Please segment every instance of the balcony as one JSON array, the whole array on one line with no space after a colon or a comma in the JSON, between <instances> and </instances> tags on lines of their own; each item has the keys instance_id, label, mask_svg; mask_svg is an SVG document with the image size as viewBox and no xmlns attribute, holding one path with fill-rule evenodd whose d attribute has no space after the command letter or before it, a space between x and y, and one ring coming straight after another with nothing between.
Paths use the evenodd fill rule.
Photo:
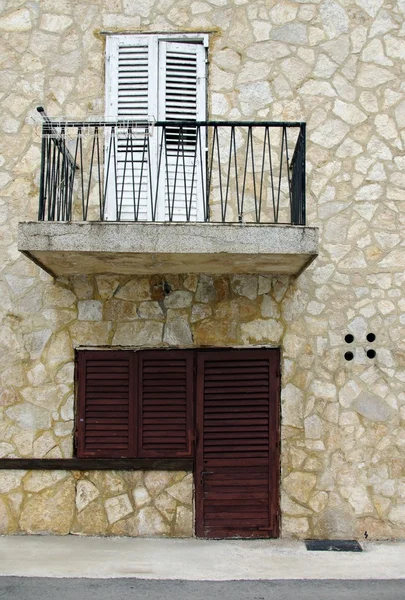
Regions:
<instances>
[{"instance_id":1,"label":"balcony","mask_svg":"<svg viewBox=\"0 0 405 600\"><path fill-rule=\"evenodd\" d=\"M243 122L197 122L193 121L141 122L126 120L106 120L83 122L50 120L41 108L43 119L38 221L19 223L19 250L53 276L100 273L134 274L197 272L220 273L267 273L299 275L317 255L318 231L306 225L305 186L305 123Z\"/></svg>"}]
</instances>

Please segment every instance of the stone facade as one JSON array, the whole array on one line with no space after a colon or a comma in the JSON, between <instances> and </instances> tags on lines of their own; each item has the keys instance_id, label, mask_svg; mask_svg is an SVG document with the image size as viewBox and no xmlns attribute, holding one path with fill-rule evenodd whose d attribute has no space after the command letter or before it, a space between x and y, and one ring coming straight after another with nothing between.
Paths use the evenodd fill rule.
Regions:
<instances>
[{"instance_id":1,"label":"stone facade","mask_svg":"<svg viewBox=\"0 0 405 600\"><path fill-rule=\"evenodd\" d=\"M353 537L388 538L405 537L405 311L404 189L405 97L402 78L405 53L403 0L300 0L296 2L265 0L154 0L34 1L9 0L1 3L0 242L1 267L0 406L0 457L69 457L72 453L74 347L103 345L153 347L281 345L282 351L282 535L286 537ZM49 114L83 118L103 113L104 38L101 29L117 32L210 31L209 106L211 119L307 120L308 224L320 227L321 249L318 259L296 280L255 276L173 276L131 277L98 276L53 280L16 251L17 221L36 219L41 140L33 123L36 104L44 104ZM39 532L126 535L192 535L192 476L184 473L90 473L1 471L0 476L0 532ZM344 334L353 333L354 343L346 344ZM375 348L376 358L367 358L366 349ZM369 332L376 334L375 343L365 341ZM346 361L343 354L351 350L355 360Z\"/></svg>"}]
</instances>

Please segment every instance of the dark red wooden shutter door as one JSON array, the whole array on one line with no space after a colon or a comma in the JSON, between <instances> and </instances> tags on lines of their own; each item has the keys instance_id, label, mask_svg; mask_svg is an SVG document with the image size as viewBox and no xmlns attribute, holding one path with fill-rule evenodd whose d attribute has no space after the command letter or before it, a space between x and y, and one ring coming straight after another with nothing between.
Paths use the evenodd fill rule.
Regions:
<instances>
[{"instance_id":1,"label":"dark red wooden shutter door","mask_svg":"<svg viewBox=\"0 0 405 600\"><path fill-rule=\"evenodd\" d=\"M136 456L135 421L135 397L134 368L136 356L133 352L119 351L80 351L78 357L78 383L77 452L78 457L103 457L107 458L124 457L132 457Z\"/></svg>"},{"instance_id":2,"label":"dark red wooden shutter door","mask_svg":"<svg viewBox=\"0 0 405 600\"><path fill-rule=\"evenodd\" d=\"M139 377L138 396L139 400L138 417L139 421L138 440L138 449L139 457L183 457L192 456L193 406L193 375L194 355L193 351L169 350L139 352Z\"/></svg>"},{"instance_id":3,"label":"dark red wooden shutter door","mask_svg":"<svg viewBox=\"0 0 405 600\"><path fill-rule=\"evenodd\" d=\"M212 538L241 537L276 537L278 533L277 515L278 507L278 390L279 386L277 374L278 350L252 350L199 353L198 359L197 408L198 443L196 473L197 518L196 523L197 536Z\"/></svg>"}]
</instances>

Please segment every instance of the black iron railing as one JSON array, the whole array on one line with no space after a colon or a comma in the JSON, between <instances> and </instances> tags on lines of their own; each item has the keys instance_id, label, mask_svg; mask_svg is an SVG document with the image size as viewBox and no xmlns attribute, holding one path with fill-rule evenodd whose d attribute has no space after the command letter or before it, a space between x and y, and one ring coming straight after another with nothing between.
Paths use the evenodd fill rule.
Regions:
<instances>
[{"instance_id":1,"label":"black iron railing","mask_svg":"<svg viewBox=\"0 0 405 600\"><path fill-rule=\"evenodd\" d=\"M281 223L305 225L305 124L298 122L195 122L191 121L143 122L120 119L83 122L51 120L42 108L37 109L43 116L42 133L42 157L38 219L42 221L173 221Z\"/></svg>"}]
</instances>

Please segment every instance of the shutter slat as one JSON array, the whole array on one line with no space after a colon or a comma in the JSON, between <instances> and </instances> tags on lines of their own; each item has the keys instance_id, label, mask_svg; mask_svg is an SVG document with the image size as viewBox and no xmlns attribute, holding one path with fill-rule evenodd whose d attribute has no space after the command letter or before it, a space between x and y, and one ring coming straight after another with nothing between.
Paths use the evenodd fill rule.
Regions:
<instances>
[{"instance_id":1,"label":"shutter slat","mask_svg":"<svg viewBox=\"0 0 405 600\"><path fill-rule=\"evenodd\" d=\"M205 118L204 109L198 97L198 85L203 79L204 49L201 44L166 42L161 42L161 54L162 58L160 83L164 93L164 97L161 101L161 118L165 120L190 121L202 120ZM166 130L167 156L167 177L165 182L164 215L165 221L171 217L175 220L196 220L199 207L203 200L201 196L201 167L195 156L197 145L197 130L189 126L186 130L174 127ZM201 140L203 148L205 141ZM176 158L179 153L180 159Z\"/></svg>"},{"instance_id":2,"label":"shutter slat","mask_svg":"<svg viewBox=\"0 0 405 600\"><path fill-rule=\"evenodd\" d=\"M78 371L79 387L77 429L78 434L77 438L78 444L77 451L78 457L92 457L96 456L108 458L125 457L135 457L134 396L134 366L135 354L130 352L104 351L80 351L78 358Z\"/></svg>"},{"instance_id":3,"label":"shutter slat","mask_svg":"<svg viewBox=\"0 0 405 600\"><path fill-rule=\"evenodd\" d=\"M203 436L198 462L207 473L202 481L202 500L198 503L198 511L202 520L198 534L207 537L267 537L272 525L273 492L277 501L277 490L272 490L272 468L270 464L273 432L271 393L274 369L272 359L275 351L260 351L250 350L199 355L198 372L202 371L198 385L199 413L200 432L202 424ZM268 531L263 533L262 528Z\"/></svg>"},{"instance_id":4,"label":"shutter slat","mask_svg":"<svg viewBox=\"0 0 405 600\"><path fill-rule=\"evenodd\" d=\"M190 456L192 451L191 444L193 385L193 368L194 360L192 351L172 351L163 350L159 351L143 351L139 353L139 372L138 395L139 399L138 416L140 428L138 440L139 457L167 457Z\"/></svg>"}]
</instances>

